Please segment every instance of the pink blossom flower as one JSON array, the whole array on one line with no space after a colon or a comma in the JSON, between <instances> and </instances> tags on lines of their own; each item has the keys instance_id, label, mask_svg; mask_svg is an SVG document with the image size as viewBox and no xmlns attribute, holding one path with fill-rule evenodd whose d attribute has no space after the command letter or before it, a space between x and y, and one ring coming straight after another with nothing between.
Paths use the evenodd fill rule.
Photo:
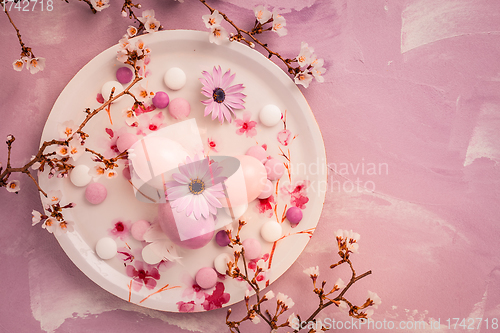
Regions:
<instances>
[{"instance_id":1,"label":"pink blossom flower","mask_svg":"<svg viewBox=\"0 0 500 333\"><path fill-rule=\"evenodd\" d=\"M284 185L279 189L281 189L282 197L286 199L290 199L291 205L297 207L301 209L306 209L306 203L310 200L307 196L307 188L310 182L306 180L295 183L293 186L292 184Z\"/></svg>"},{"instance_id":2,"label":"pink blossom flower","mask_svg":"<svg viewBox=\"0 0 500 333\"><path fill-rule=\"evenodd\" d=\"M279 143L284 146L288 146L290 144L291 140L293 140L291 131L287 129L284 129L278 133L277 138Z\"/></svg>"},{"instance_id":3,"label":"pink blossom flower","mask_svg":"<svg viewBox=\"0 0 500 333\"><path fill-rule=\"evenodd\" d=\"M221 45L223 41L228 40L228 33L224 27L220 26L212 26L209 36L209 39L210 43L214 43L218 45Z\"/></svg>"},{"instance_id":4,"label":"pink blossom flower","mask_svg":"<svg viewBox=\"0 0 500 333\"><path fill-rule=\"evenodd\" d=\"M78 129L78 125L75 124L73 120L69 120L62 123L58 125L59 138L63 140L66 140L72 137L76 133Z\"/></svg>"},{"instance_id":5,"label":"pink blossom flower","mask_svg":"<svg viewBox=\"0 0 500 333\"><path fill-rule=\"evenodd\" d=\"M156 280L160 280L160 275L158 269L141 261L136 260L134 265L126 265L126 274L133 279L133 287L134 291L139 291L143 285L150 290L155 288L157 284Z\"/></svg>"},{"instance_id":6,"label":"pink blossom flower","mask_svg":"<svg viewBox=\"0 0 500 333\"><path fill-rule=\"evenodd\" d=\"M25 62L22 57L21 59L19 59L15 61L14 60L13 66L14 70L18 71L22 71L22 69L23 69L26 62Z\"/></svg>"},{"instance_id":7,"label":"pink blossom flower","mask_svg":"<svg viewBox=\"0 0 500 333\"><path fill-rule=\"evenodd\" d=\"M241 84L231 85L236 74L231 75L230 70L226 71L222 76L221 66L213 67L213 75L205 71L202 72L203 78L200 78L200 82L203 84L202 93L210 99L201 102L206 105L204 115L205 116L212 114L212 120L218 118L221 124L226 120L232 122L233 109L244 109L243 100L246 96L242 92L245 87Z\"/></svg>"},{"instance_id":8,"label":"pink blossom flower","mask_svg":"<svg viewBox=\"0 0 500 333\"><path fill-rule=\"evenodd\" d=\"M127 29L127 33L129 37L134 37L137 33L138 32L136 27L132 26L129 26Z\"/></svg>"},{"instance_id":9,"label":"pink blossom flower","mask_svg":"<svg viewBox=\"0 0 500 333\"><path fill-rule=\"evenodd\" d=\"M206 295L205 300L202 304L203 308L207 311L220 308L229 301L230 297L230 293L225 293L225 287L223 283L221 282L217 282L217 283L214 290L211 295Z\"/></svg>"},{"instance_id":10,"label":"pink blossom flower","mask_svg":"<svg viewBox=\"0 0 500 333\"><path fill-rule=\"evenodd\" d=\"M153 17L149 17L144 24L146 33L150 33L156 32L159 30L160 26L160 22Z\"/></svg>"},{"instance_id":11,"label":"pink blossom flower","mask_svg":"<svg viewBox=\"0 0 500 333\"><path fill-rule=\"evenodd\" d=\"M275 204L275 200L273 195L272 195L266 199L258 199L257 208L257 209L260 214L264 214L268 217L271 217L273 214L273 208L272 204Z\"/></svg>"},{"instance_id":12,"label":"pink blossom flower","mask_svg":"<svg viewBox=\"0 0 500 333\"><path fill-rule=\"evenodd\" d=\"M245 112L243 115L243 119L240 119L236 118L235 120L236 126L237 126L241 127L235 131L239 135L246 134L246 137L253 137L257 135L257 131L255 127L257 123L258 122L252 121L250 121L251 116L251 112Z\"/></svg>"},{"instance_id":13,"label":"pink blossom flower","mask_svg":"<svg viewBox=\"0 0 500 333\"><path fill-rule=\"evenodd\" d=\"M287 29L285 28L286 24L286 21L283 16L282 16L274 11L273 14L273 23L272 30L276 32L280 37L285 36L287 33Z\"/></svg>"},{"instance_id":14,"label":"pink blossom flower","mask_svg":"<svg viewBox=\"0 0 500 333\"><path fill-rule=\"evenodd\" d=\"M46 229L49 233L53 233L56 229L58 225L57 219L50 217L46 219L42 225L42 228Z\"/></svg>"},{"instance_id":15,"label":"pink blossom flower","mask_svg":"<svg viewBox=\"0 0 500 333\"><path fill-rule=\"evenodd\" d=\"M306 71L302 71L295 75L297 76L294 77L294 81L298 86L298 84L302 85L306 88L308 88L308 87L311 82L313 78L313 76L307 72Z\"/></svg>"},{"instance_id":16,"label":"pink blossom flower","mask_svg":"<svg viewBox=\"0 0 500 333\"><path fill-rule=\"evenodd\" d=\"M73 221L63 220L64 221L59 221L56 225L54 232L55 235L59 236L67 232L73 232L74 230L74 223Z\"/></svg>"},{"instance_id":17,"label":"pink blossom flower","mask_svg":"<svg viewBox=\"0 0 500 333\"><path fill-rule=\"evenodd\" d=\"M44 71L43 70L45 67L45 58L37 57L39 58L31 58L27 64L27 68L29 69L31 74L34 74L40 71Z\"/></svg>"},{"instance_id":18,"label":"pink blossom flower","mask_svg":"<svg viewBox=\"0 0 500 333\"><path fill-rule=\"evenodd\" d=\"M301 44L301 49L298 56L296 58L300 67L306 67L311 64L311 63L313 59L312 57L314 50L313 48L309 47L307 43L303 42Z\"/></svg>"},{"instance_id":19,"label":"pink blossom flower","mask_svg":"<svg viewBox=\"0 0 500 333\"><path fill-rule=\"evenodd\" d=\"M131 221L127 221L117 220L113 222L114 226L113 228L108 230L110 235L115 238L119 238L124 241L129 237L130 230L131 226Z\"/></svg>"},{"instance_id":20,"label":"pink blossom flower","mask_svg":"<svg viewBox=\"0 0 500 333\"><path fill-rule=\"evenodd\" d=\"M104 9L108 8L110 5L109 0L90 0L93 7L96 11L101 11Z\"/></svg>"},{"instance_id":21,"label":"pink blossom flower","mask_svg":"<svg viewBox=\"0 0 500 333\"><path fill-rule=\"evenodd\" d=\"M178 308L178 311L181 312L186 312L186 313L190 312L194 312L196 305L194 301L186 302L181 301L176 303Z\"/></svg>"}]
</instances>

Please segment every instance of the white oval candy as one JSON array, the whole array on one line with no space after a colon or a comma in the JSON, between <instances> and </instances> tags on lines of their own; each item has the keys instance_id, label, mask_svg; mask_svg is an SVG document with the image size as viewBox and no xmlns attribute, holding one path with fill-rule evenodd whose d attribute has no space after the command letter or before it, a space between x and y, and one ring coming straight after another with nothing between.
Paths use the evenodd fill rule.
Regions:
<instances>
[{"instance_id":1,"label":"white oval candy","mask_svg":"<svg viewBox=\"0 0 500 333\"><path fill-rule=\"evenodd\" d=\"M220 253L214 260L214 266L216 270L219 274L225 275L228 268L227 264L230 260L231 262L231 257L226 253Z\"/></svg>"},{"instance_id":2,"label":"white oval candy","mask_svg":"<svg viewBox=\"0 0 500 333\"><path fill-rule=\"evenodd\" d=\"M113 239L109 237L104 237L100 239L99 240L96 245L96 252L98 256L102 259L110 259L114 257L116 255L117 251L117 245L114 239Z\"/></svg>"},{"instance_id":3,"label":"white oval candy","mask_svg":"<svg viewBox=\"0 0 500 333\"><path fill-rule=\"evenodd\" d=\"M89 173L90 169L88 166L81 164L83 165L78 165L74 167L70 173L70 180L74 185L78 187L82 187L88 185L92 179L92 177Z\"/></svg>"},{"instance_id":4,"label":"white oval candy","mask_svg":"<svg viewBox=\"0 0 500 333\"><path fill-rule=\"evenodd\" d=\"M166 86L172 90L178 90L185 86L186 80L186 75L182 69L176 67L172 67L165 73L164 80Z\"/></svg>"},{"instance_id":5,"label":"white oval candy","mask_svg":"<svg viewBox=\"0 0 500 333\"><path fill-rule=\"evenodd\" d=\"M276 125L280 122L282 115L281 111L277 106L272 104L268 104L262 108L259 114L259 118L261 123L266 126L271 127Z\"/></svg>"},{"instance_id":6,"label":"white oval candy","mask_svg":"<svg viewBox=\"0 0 500 333\"><path fill-rule=\"evenodd\" d=\"M246 212L248 208L248 204L245 204L237 206L232 206L231 208L233 216L231 214L231 212L229 208L228 207L224 207L224 210L227 215L235 218L233 219L238 219Z\"/></svg>"},{"instance_id":7,"label":"white oval candy","mask_svg":"<svg viewBox=\"0 0 500 333\"><path fill-rule=\"evenodd\" d=\"M152 247L153 243L151 243L144 247L142 251L142 256L144 261L148 264L153 265L159 263L163 258L154 251Z\"/></svg>"},{"instance_id":8,"label":"white oval candy","mask_svg":"<svg viewBox=\"0 0 500 333\"><path fill-rule=\"evenodd\" d=\"M264 240L268 242L274 242L278 240L282 235L282 226L278 222L271 220L267 222L261 227L261 235Z\"/></svg>"},{"instance_id":9,"label":"white oval candy","mask_svg":"<svg viewBox=\"0 0 500 333\"><path fill-rule=\"evenodd\" d=\"M104 84L101 89L101 93L103 97L103 98L106 102L109 98L113 87L115 90L113 94L113 97L117 96L120 93L124 91L123 87L121 83L117 81L109 81L105 83ZM121 97L116 100L117 102Z\"/></svg>"}]
</instances>

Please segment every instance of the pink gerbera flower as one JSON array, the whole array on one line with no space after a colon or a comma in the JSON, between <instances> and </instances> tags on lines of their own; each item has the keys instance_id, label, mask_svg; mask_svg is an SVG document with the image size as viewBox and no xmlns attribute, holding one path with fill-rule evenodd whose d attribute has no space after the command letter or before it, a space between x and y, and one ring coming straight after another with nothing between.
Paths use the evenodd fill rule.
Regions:
<instances>
[{"instance_id":1,"label":"pink gerbera flower","mask_svg":"<svg viewBox=\"0 0 500 333\"><path fill-rule=\"evenodd\" d=\"M203 84L202 93L210 99L201 102L206 105L204 115L205 116L212 114L212 120L218 118L221 124L223 123L225 118L228 122L232 122L233 109L244 109L243 103L244 103L243 99L247 96L241 92L244 88L243 84L230 85L234 81L235 74L231 75L230 70L226 71L222 76L221 67L214 67L212 75L206 71L201 72L204 78L200 78L201 83Z\"/></svg>"},{"instance_id":2,"label":"pink gerbera flower","mask_svg":"<svg viewBox=\"0 0 500 333\"><path fill-rule=\"evenodd\" d=\"M173 176L174 181L167 182L167 197L172 207L177 209L177 213L185 210L186 216L193 214L197 221L202 216L206 219L217 213L217 208L223 207L218 199L216 199L224 196L223 188L221 183L226 177L219 177L223 167L218 167L216 162L210 163L209 159L205 158L200 160L196 159L192 160L188 157L185 165L179 166L180 173L174 173Z\"/></svg>"}]
</instances>

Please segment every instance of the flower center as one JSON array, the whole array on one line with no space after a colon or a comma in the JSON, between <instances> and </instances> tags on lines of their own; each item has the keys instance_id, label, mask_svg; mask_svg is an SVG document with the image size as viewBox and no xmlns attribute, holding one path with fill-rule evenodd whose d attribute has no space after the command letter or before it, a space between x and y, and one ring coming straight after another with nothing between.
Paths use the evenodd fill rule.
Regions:
<instances>
[{"instance_id":1,"label":"flower center","mask_svg":"<svg viewBox=\"0 0 500 333\"><path fill-rule=\"evenodd\" d=\"M189 191L193 194L197 195L202 193L205 189L205 185L203 181L199 179L193 179L189 185Z\"/></svg>"},{"instance_id":2,"label":"flower center","mask_svg":"<svg viewBox=\"0 0 500 333\"><path fill-rule=\"evenodd\" d=\"M115 224L116 230L119 232L123 232L125 228L122 222L119 222Z\"/></svg>"},{"instance_id":3,"label":"flower center","mask_svg":"<svg viewBox=\"0 0 500 333\"><path fill-rule=\"evenodd\" d=\"M216 88L213 93L213 97L214 101L218 103L222 103L225 99L225 94L224 90L220 88Z\"/></svg>"}]
</instances>

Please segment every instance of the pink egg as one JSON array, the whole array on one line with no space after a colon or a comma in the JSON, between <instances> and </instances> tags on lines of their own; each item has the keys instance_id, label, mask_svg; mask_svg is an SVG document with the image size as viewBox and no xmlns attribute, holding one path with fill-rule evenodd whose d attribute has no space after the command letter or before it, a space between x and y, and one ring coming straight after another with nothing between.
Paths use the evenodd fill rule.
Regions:
<instances>
[{"instance_id":1,"label":"pink egg","mask_svg":"<svg viewBox=\"0 0 500 333\"><path fill-rule=\"evenodd\" d=\"M267 174L267 178L272 181L280 179L283 175L285 171L285 167L283 163L276 159L272 158L265 163L265 167Z\"/></svg>"},{"instance_id":2,"label":"pink egg","mask_svg":"<svg viewBox=\"0 0 500 333\"><path fill-rule=\"evenodd\" d=\"M188 117L190 113L190 105L188 101L184 99L179 97L172 100L168 108L170 114L176 119L183 119Z\"/></svg>"},{"instance_id":3,"label":"pink egg","mask_svg":"<svg viewBox=\"0 0 500 333\"><path fill-rule=\"evenodd\" d=\"M205 219L202 217L198 220L194 219L194 217L187 217L184 211L179 212L174 208L173 210L168 202L163 204L158 204L158 221L163 232L168 236L171 241L180 246L190 249L197 249L202 247L209 243L213 237L215 224L213 218Z\"/></svg>"},{"instance_id":4,"label":"pink egg","mask_svg":"<svg viewBox=\"0 0 500 333\"><path fill-rule=\"evenodd\" d=\"M215 270L213 268L209 267L203 267L196 273L195 280L198 285L203 289L209 289L215 286L217 282L217 274Z\"/></svg>"},{"instance_id":5,"label":"pink egg","mask_svg":"<svg viewBox=\"0 0 500 333\"><path fill-rule=\"evenodd\" d=\"M169 101L169 97L167 93L160 91L156 93L152 100L154 106L160 109L166 108L168 106L170 99Z\"/></svg>"},{"instance_id":6,"label":"pink egg","mask_svg":"<svg viewBox=\"0 0 500 333\"><path fill-rule=\"evenodd\" d=\"M125 133L121 135L120 135L117 140L116 142L117 148L118 149L120 153L130 148L133 144L137 142L138 140L137 136L131 133Z\"/></svg>"},{"instance_id":7,"label":"pink egg","mask_svg":"<svg viewBox=\"0 0 500 333\"><path fill-rule=\"evenodd\" d=\"M266 179L266 184L264 187L264 188L260 195L259 193L258 199L266 199L270 197L274 192L274 186L272 182L268 179Z\"/></svg>"},{"instance_id":8,"label":"pink egg","mask_svg":"<svg viewBox=\"0 0 500 333\"><path fill-rule=\"evenodd\" d=\"M267 153L265 149L261 146L257 145L250 147L245 154L246 155L255 157L257 159L263 163L265 163L267 160Z\"/></svg>"},{"instance_id":9,"label":"pink egg","mask_svg":"<svg viewBox=\"0 0 500 333\"><path fill-rule=\"evenodd\" d=\"M245 155L237 156L240 161L243 174L245 182L247 198L247 202L251 202L259 196L267 183L267 174L266 169L262 163L259 160L252 156Z\"/></svg>"},{"instance_id":10,"label":"pink egg","mask_svg":"<svg viewBox=\"0 0 500 333\"><path fill-rule=\"evenodd\" d=\"M149 229L151 225L148 221L144 220L139 220L132 224L131 230L131 234L134 239L141 241L143 241L145 232Z\"/></svg>"},{"instance_id":11,"label":"pink egg","mask_svg":"<svg viewBox=\"0 0 500 333\"><path fill-rule=\"evenodd\" d=\"M89 203L94 204L99 204L103 202L107 196L107 190L105 186L99 183L94 182L88 185L85 191L85 197Z\"/></svg>"},{"instance_id":12,"label":"pink egg","mask_svg":"<svg viewBox=\"0 0 500 333\"><path fill-rule=\"evenodd\" d=\"M131 69L127 67L121 67L117 70L116 75L117 81L123 84L125 84L131 82L133 77L133 73Z\"/></svg>"},{"instance_id":13,"label":"pink egg","mask_svg":"<svg viewBox=\"0 0 500 333\"><path fill-rule=\"evenodd\" d=\"M251 260L259 258L259 257L261 253L261 245L259 241L253 238L249 238L244 240L242 244L244 249L244 254L246 259Z\"/></svg>"}]
</instances>

